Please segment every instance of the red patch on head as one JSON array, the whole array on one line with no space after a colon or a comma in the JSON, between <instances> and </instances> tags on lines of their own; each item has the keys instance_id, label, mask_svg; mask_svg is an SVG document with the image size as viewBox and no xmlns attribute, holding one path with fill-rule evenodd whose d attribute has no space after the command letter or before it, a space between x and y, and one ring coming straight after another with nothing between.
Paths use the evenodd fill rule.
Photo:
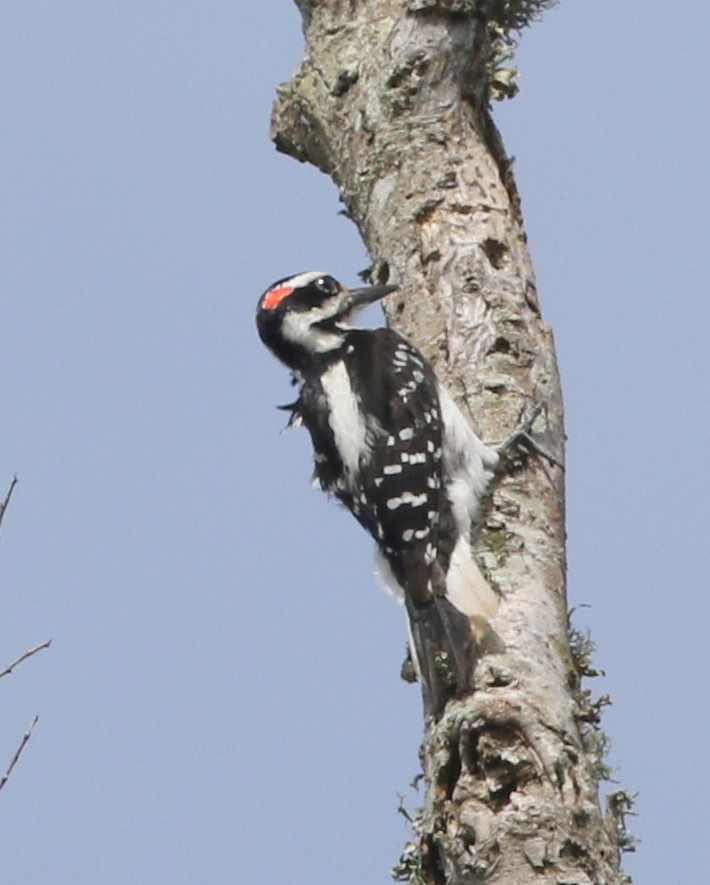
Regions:
<instances>
[{"instance_id":1,"label":"red patch on head","mask_svg":"<svg viewBox=\"0 0 710 885\"><path fill-rule=\"evenodd\" d=\"M266 310L273 310L280 304L282 300L290 295L293 291L293 286L282 285L273 288L266 292L262 301L262 308Z\"/></svg>"}]
</instances>

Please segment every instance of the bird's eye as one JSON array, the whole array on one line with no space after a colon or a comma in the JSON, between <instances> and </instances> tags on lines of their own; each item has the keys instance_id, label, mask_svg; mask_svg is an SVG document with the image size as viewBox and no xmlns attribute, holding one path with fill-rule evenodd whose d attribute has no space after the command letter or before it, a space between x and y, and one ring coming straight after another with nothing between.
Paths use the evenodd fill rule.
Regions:
<instances>
[{"instance_id":1,"label":"bird's eye","mask_svg":"<svg viewBox=\"0 0 710 885\"><path fill-rule=\"evenodd\" d=\"M326 276L320 277L315 281L315 286L321 291L327 294L334 294L337 292L338 288L337 284L333 278L329 276Z\"/></svg>"}]
</instances>

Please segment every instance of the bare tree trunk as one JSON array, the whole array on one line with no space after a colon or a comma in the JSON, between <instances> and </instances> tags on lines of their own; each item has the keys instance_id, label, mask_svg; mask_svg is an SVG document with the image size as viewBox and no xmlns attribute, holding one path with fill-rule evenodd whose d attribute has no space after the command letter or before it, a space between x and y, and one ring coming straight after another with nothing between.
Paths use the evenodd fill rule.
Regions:
<instances>
[{"instance_id":1,"label":"bare tree trunk","mask_svg":"<svg viewBox=\"0 0 710 885\"><path fill-rule=\"evenodd\" d=\"M563 461L562 403L551 332L542 320L510 165L488 111L491 49L486 13L492 4L461 0L299 0L307 43L305 59L291 81L280 88L273 116L273 137L279 149L317 166L332 177L373 258L372 279L400 283L399 297L391 297L388 320L425 353L487 442L503 440L538 403L548 407L535 424L536 437ZM620 883L618 836L600 810L594 765L600 761L580 737L580 721L585 715L578 663L570 653L565 592L563 471L540 457L522 457L501 475L476 544L477 558L502 598L495 626L502 648L478 662L475 694L449 703L440 722L428 722L421 754L427 791L412 843L405 850L398 868L399 878L414 883L533 883Z\"/></svg>"}]
</instances>

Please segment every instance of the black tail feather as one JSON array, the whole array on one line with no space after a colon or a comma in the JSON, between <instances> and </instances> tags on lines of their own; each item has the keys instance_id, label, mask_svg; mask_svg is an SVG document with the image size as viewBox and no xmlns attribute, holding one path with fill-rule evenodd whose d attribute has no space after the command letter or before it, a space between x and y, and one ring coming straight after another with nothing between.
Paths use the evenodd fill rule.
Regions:
<instances>
[{"instance_id":1,"label":"black tail feather","mask_svg":"<svg viewBox=\"0 0 710 885\"><path fill-rule=\"evenodd\" d=\"M448 699L456 694L465 692L471 688L472 675L476 645L469 618L461 613L442 597L434 596L424 605L416 606L408 599L407 606L415 665L421 679L426 712L438 718L441 714Z\"/></svg>"}]
</instances>

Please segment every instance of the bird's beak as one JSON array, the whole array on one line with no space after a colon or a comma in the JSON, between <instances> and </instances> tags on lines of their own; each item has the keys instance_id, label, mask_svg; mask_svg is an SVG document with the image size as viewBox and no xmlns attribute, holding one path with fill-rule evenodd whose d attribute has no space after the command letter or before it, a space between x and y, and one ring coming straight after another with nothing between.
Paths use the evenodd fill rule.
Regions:
<instances>
[{"instance_id":1,"label":"bird's beak","mask_svg":"<svg viewBox=\"0 0 710 885\"><path fill-rule=\"evenodd\" d=\"M398 289L397 285L375 285L377 286L367 287L350 290L349 307L350 310L357 310L377 301Z\"/></svg>"}]
</instances>

